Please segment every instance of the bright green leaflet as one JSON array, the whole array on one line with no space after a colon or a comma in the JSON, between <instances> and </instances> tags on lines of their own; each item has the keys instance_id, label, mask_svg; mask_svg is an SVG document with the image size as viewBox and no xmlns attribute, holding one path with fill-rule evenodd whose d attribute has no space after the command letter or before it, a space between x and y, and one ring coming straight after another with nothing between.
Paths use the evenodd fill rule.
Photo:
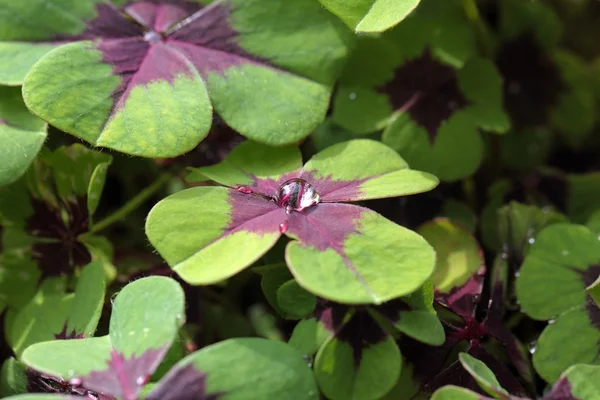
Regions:
<instances>
[{"instance_id":1,"label":"bright green leaflet","mask_svg":"<svg viewBox=\"0 0 600 400\"><path fill-rule=\"evenodd\" d=\"M437 290L443 293L448 293L454 288L462 285L483 266L484 262L481 249L472 234L458 224L448 219L439 218L425 223L418 228L418 232L431 244L436 251L436 267L432 277L433 284Z\"/></svg>"},{"instance_id":2,"label":"bright green leaflet","mask_svg":"<svg viewBox=\"0 0 600 400\"><path fill-rule=\"evenodd\" d=\"M478 394L467 389L460 387L449 385L439 389L432 395L431 400L486 400L490 398L485 398Z\"/></svg>"},{"instance_id":3,"label":"bright green leaflet","mask_svg":"<svg viewBox=\"0 0 600 400\"><path fill-rule=\"evenodd\" d=\"M351 28L358 32L381 32L396 25L400 22L419 4L420 0L319 0L322 5L335 14Z\"/></svg>"},{"instance_id":4,"label":"bright green leaflet","mask_svg":"<svg viewBox=\"0 0 600 400\"><path fill-rule=\"evenodd\" d=\"M21 91L19 87L6 87L0 86L0 144L0 161L0 186L6 185L15 181L22 175L33 161L45 141L47 127L45 123L30 113L25 106L21 97Z\"/></svg>"},{"instance_id":5,"label":"bright green leaflet","mask_svg":"<svg viewBox=\"0 0 600 400\"><path fill-rule=\"evenodd\" d=\"M495 397L502 394L509 394L501 386L493 372L481 361L464 352L459 354L459 360L463 366L486 392Z\"/></svg>"}]
</instances>

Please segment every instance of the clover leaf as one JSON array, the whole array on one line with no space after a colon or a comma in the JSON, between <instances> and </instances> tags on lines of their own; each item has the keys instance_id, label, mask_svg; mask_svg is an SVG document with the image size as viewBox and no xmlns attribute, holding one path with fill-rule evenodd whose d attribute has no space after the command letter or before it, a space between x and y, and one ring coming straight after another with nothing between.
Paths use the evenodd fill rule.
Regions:
<instances>
[{"instance_id":1,"label":"clover leaf","mask_svg":"<svg viewBox=\"0 0 600 400\"><path fill-rule=\"evenodd\" d=\"M120 400L135 400L143 398L153 400L165 399L182 400L191 398L210 399L225 395L233 399L246 398L250 395L266 398L316 399L318 394L310 369L297 351L285 344L256 338L231 339L204 348L183 358L157 383L142 395L142 391L171 346L184 322L184 292L176 281L163 277L150 277L138 280L126 286L115 298L108 336L66 341L62 340L39 343L28 348L23 355L24 362L31 368L41 373L48 374L69 387L73 394L91 392L95 397L99 394Z\"/></svg>"},{"instance_id":2,"label":"clover leaf","mask_svg":"<svg viewBox=\"0 0 600 400\"><path fill-rule=\"evenodd\" d=\"M228 187L196 187L176 193L159 202L149 213L146 224L146 232L150 241L171 267L188 283L205 285L215 283L230 277L251 264L272 248L283 233L292 239L285 251L286 262L299 285L320 297L346 303L379 303L415 291L432 272L434 261L433 249L418 234L395 224L369 209L346 203L379 198L401 196L430 190L438 184L437 178L429 174L413 170L391 149L381 143L369 140L355 140L332 146L317 154L302 167L300 152L294 147L273 148L250 142L241 143L221 164L194 170L193 176L201 175Z\"/></svg>"},{"instance_id":3,"label":"clover leaf","mask_svg":"<svg viewBox=\"0 0 600 400\"><path fill-rule=\"evenodd\" d=\"M0 144L0 159L3 163L0 167L0 186L6 185L15 181L24 173L40 150L46 138L46 124L42 121L29 113L23 102L19 88L0 86Z\"/></svg>"},{"instance_id":4,"label":"clover leaf","mask_svg":"<svg viewBox=\"0 0 600 400\"><path fill-rule=\"evenodd\" d=\"M149 157L171 157L190 151L208 134L214 109L227 124L247 137L273 145L293 143L308 135L324 118L331 90L352 39L349 31L315 0L275 1L217 0L206 6L198 1L114 1L84 0L75 5L66 0L36 1L25 4L2 0L0 4L0 66L0 82L16 84L24 81L23 93L26 104L34 113L53 125L94 145L112 148L125 153Z\"/></svg>"},{"instance_id":5,"label":"clover leaf","mask_svg":"<svg viewBox=\"0 0 600 400\"><path fill-rule=\"evenodd\" d=\"M561 372L569 366L578 363L598 364L597 354L600 350L600 309L585 289L594 283L600 275L600 242L596 234L581 225L555 224L545 229L537 236L526 257L516 282L517 295L523 311L533 319L550 322L538 339L533 357L533 364L539 374L548 382L555 382L559 377ZM567 340L574 337L578 340Z\"/></svg>"},{"instance_id":6,"label":"clover leaf","mask_svg":"<svg viewBox=\"0 0 600 400\"><path fill-rule=\"evenodd\" d=\"M65 285L64 279L79 267L83 267L101 256L103 252L98 245L102 237L89 234L93 221L92 217L98 205L104 184L106 172L112 160L111 156L90 150L79 144L75 144L52 151L45 148L24 177L11 185L0 188L0 213L3 223L2 235L4 250L0 263L10 271L19 272L0 275L0 286L3 290L0 299L0 309L7 305L19 308L25 304L35 292L39 279L53 278L60 287Z\"/></svg>"},{"instance_id":7,"label":"clover leaf","mask_svg":"<svg viewBox=\"0 0 600 400\"><path fill-rule=\"evenodd\" d=\"M354 308L320 299L313 313L301 321L294 330L289 343L310 358L316 354L314 361L314 371L321 390L332 400L352 398L359 400L376 400L390 391L399 379L404 368L401 355L396 340L400 333L430 345L438 345L444 342L444 330L432 307L433 290L430 282L409 296L393 300L380 305ZM349 379L353 385L339 384Z\"/></svg>"},{"instance_id":8,"label":"clover leaf","mask_svg":"<svg viewBox=\"0 0 600 400\"><path fill-rule=\"evenodd\" d=\"M502 108L502 82L493 62L475 56L474 35L460 3L453 0L441 2L425 0L402 24L376 38L366 37L359 40L341 77L339 89L334 100L333 120L345 128L358 134L369 133L384 129L382 141L393 148L415 168L432 173L444 180L452 181L472 174L480 164L483 154L483 144L478 129L501 133L509 129L509 121Z\"/></svg>"}]
</instances>

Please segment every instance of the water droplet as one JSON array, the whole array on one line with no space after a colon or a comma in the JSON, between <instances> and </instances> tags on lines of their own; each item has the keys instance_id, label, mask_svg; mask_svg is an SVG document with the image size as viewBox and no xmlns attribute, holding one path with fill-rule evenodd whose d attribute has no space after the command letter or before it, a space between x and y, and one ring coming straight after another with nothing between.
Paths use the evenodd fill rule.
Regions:
<instances>
[{"instance_id":1,"label":"water droplet","mask_svg":"<svg viewBox=\"0 0 600 400\"><path fill-rule=\"evenodd\" d=\"M140 386L145 385L148 381L149 376L139 376L136 380L136 384Z\"/></svg>"},{"instance_id":2,"label":"water droplet","mask_svg":"<svg viewBox=\"0 0 600 400\"><path fill-rule=\"evenodd\" d=\"M560 253L564 256L565 256L569 255L569 251L568 250L564 250Z\"/></svg>"},{"instance_id":3,"label":"water droplet","mask_svg":"<svg viewBox=\"0 0 600 400\"><path fill-rule=\"evenodd\" d=\"M481 298L480 294L474 294L472 298L472 300L474 304L478 304L480 302Z\"/></svg>"},{"instance_id":4,"label":"water droplet","mask_svg":"<svg viewBox=\"0 0 600 400\"><path fill-rule=\"evenodd\" d=\"M357 96L355 92L353 92L349 94L349 99L351 100L355 100Z\"/></svg>"},{"instance_id":5,"label":"water droplet","mask_svg":"<svg viewBox=\"0 0 600 400\"><path fill-rule=\"evenodd\" d=\"M73 386L80 386L82 384L82 380L79 378L72 378L74 379L70 379L69 384Z\"/></svg>"},{"instance_id":6,"label":"water droplet","mask_svg":"<svg viewBox=\"0 0 600 400\"><path fill-rule=\"evenodd\" d=\"M530 354L534 354L536 350L536 347L535 342L529 349Z\"/></svg>"},{"instance_id":7,"label":"water droplet","mask_svg":"<svg viewBox=\"0 0 600 400\"><path fill-rule=\"evenodd\" d=\"M285 208L288 214L292 211L296 211L300 212L306 208L318 204L320 199L318 194L312 185L303 179L295 178L284 182L273 195L272 198L280 207Z\"/></svg>"},{"instance_id":8,"label":"water droplet","mask_svg":"<svg viewBox=\"0 0 600 400\"><path fill-rule=\"evenodd\" d=\"M73 376L74 374L74 370L68 370L67 374L69 375L67 376Z\"/></svg>"},{"instance_id":9,"label":"water droplet","mask_svg":"<svg viewBox=\"0 0 600 400\"><path fill-rule=\"evenodd\" d=\"M535 241L536 240L532 237L528 239L528 243L531 244L533 244Z\"/></svg>"},{"instance_id":10,"label":"water droplet","mask_svg":"<svg viewBox=\"0 0 600 400\"><path fill-rule=\"evenodd\" d=\"M288 228L288 222L287 220L283 222L279 225L279 230L282 234L286 232L287 232Z\"/></svg>"},{"instance_id":11,"label":"water droplet","mask_svg":"<svg viewBox=\"0 0 600 400\"><path fill-rule=\"evenodd\" d=\"M162 39L162 37L160 33L153 31L149 31L144 34L144 40L151 43L156 43L161 41Z\"/></svg>"},{"instance_id":12,"label":"water droplet","mask_svg":"<svg viewBox=\"0 0 600 400\"><path fill-rule=\"evenodd\" d=\"M252 194L253 192L254 191L250 188L245 186L241 186L237 188L238 191L245 194Z\"/></svg>"},{"instance_id":13,"label":"water droplet","mask_svg":"<svg viewBox=\"0 0 600 400\"><path fill-rule=\"evenodd\" d=\"M549 321L548 319L548 324L553 324L555 321L555 319L550 319Z\"/></svg>"}]
</instances>

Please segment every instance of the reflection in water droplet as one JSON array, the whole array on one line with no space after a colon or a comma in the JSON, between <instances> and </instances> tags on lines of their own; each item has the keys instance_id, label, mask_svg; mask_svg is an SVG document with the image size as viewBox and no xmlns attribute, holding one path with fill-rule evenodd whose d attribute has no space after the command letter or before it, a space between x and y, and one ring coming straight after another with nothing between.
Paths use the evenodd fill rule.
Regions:
<instances>
[{"instance_id":1,"label":"reflection in water droplet","mask_svg":"<svg viewBox=\"0 0 600 400\"><path fill-rule=\"evenodd\" d=\"M245 194L252 194L253 192L254 191L250 188L245 186L241 186L237 188L238 191Z\"/></svg>"},{"instance_id":2,"label":"reflection in water droplet","mask_svg":"<svg viewBox=\"0 0 600 400\"><path fill-rule=\"evenodd\" d=\"M287 220L283 222L279 225L279 230L282 234L286 232L288 228L288 222Z\"/></svg>"},{"instance_id":3,"label":"reflection in water droplet","mask_svg":"<svg viewBox=\"0 0 600 400\"><path fill-rule=\"evenodd\" d=\"M80 386L82 384L82 380L79 378L72 378L74 379L70 379L69 384L73 386Z\"/></svg>"},{"instance_id":4,"label":"reflection in water droplet","mask_svg":"<svg viewBox=\"0 0 600 400\"><path fill-rule=\"evenodd\" d=\"M318 204L320 199L318 194L312 185L303 179L295 178L284 182L273 195L272 198L280 207L284 208L288 214L294 211L300 212L306 208Z\"/></svg>"},{"instance_id":5,"label":"reflection in water droplet","mask_svg":"<svg viewBox=\"0 0 600 400\"><path fill-rule=\"evenodd\" d=\"M140 386L145 385L148 381L148 376L139 376L136 380L136 384Z\"/></svg>"},{"instance_id":6,"label":"reflection in water droplet","mask_svg":"<svg viewBox=\"0 0 600 400\"><path fill-rule=\"evenodd\" d=\"M162 37L160 33L150 30L152 31L145 32L144 36L144 40L151 43L157 43L161 41L162 39Z\"/></svg>"}]
</instances>

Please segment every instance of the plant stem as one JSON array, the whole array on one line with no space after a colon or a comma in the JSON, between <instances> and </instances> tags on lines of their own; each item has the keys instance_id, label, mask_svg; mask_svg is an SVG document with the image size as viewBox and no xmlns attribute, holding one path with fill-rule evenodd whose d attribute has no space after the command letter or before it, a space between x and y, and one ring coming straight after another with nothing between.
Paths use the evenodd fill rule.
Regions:
<instances>
[{"instance_id":1,"label":"plant stem","mask_svg":"<svg viewBox=\"0 0 600 400\"><path fill-rule=\"evenodd\" d=\"M171 179L172 175L168 173L166 173L159 176L157 180L149 186L144 189L123 206L102 220L94 224L88 233L90 234L95 233L107 228L114 223L122 219L130 213L137 209L142 204L147 200L166 184Z\"/></svg>"},{"instance_id":2,"label":"plant stem","mask_svg":"<svg viewBox=\"0 0 600 400\"><path fill-rule=\"evenodd\" d=\"M482 18L475 0L463 0L463 7L466 15L469 20L475 27L479 32L479 36L483 49L487 56L491 57L494 55L496 46L494 39L490 33L488 28Z\"/></svg>"}]
</instances>

